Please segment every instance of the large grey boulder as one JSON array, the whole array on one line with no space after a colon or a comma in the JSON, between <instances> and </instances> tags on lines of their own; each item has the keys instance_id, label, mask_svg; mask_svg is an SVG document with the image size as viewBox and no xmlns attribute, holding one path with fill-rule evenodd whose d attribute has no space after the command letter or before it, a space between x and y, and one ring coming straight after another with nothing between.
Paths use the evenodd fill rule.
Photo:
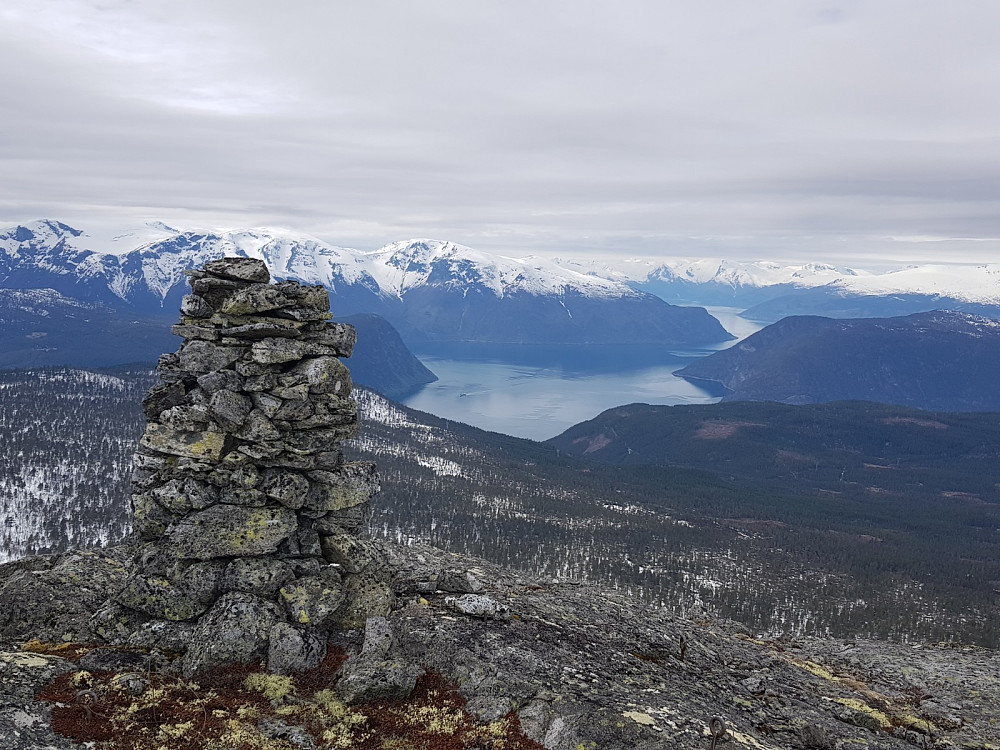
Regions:
<instances>
[{"instance_id":1,"label":"large grey boulder","mask_svg":"<svg viewBox=\"0 0 1000 750\"><path fill-rule=\"evenodd\" d=\"M33 638L56 642L67 640L89 641L95 637L90 625L91 616L125 578L131 547L119 547L106 550L73 551L64 555L29 558L0 567L0 639Z\"/></svg>"},{"instance_id":2,"label":"large grey boulder","mask_svg":"<svg viewBox=\"0 0 1000 750\"><path fill-rule=\"evenodd\" d=\"M284 619L283 614L276 604L244 592L231 592L223 595L199 621L191 636L191 641L181 663L183 675L189 677L199 672L228 665L256 663L266 659L268 655L270 634L273 626Z\"/></svg>"},{"instance_id":3,"label":"large grey boulder","mask_svg":"<svg viewBox=\"0 0 1000 750\"><path fill-rule=\"evenodd\" d=\"M283 507L258 508L229 505L216 505L188 516L174 524L166 535L176 556L181 559L207 559L225 557L271 555L297 529L297 520L293 511Z\"/></svg>"}]
</instances>

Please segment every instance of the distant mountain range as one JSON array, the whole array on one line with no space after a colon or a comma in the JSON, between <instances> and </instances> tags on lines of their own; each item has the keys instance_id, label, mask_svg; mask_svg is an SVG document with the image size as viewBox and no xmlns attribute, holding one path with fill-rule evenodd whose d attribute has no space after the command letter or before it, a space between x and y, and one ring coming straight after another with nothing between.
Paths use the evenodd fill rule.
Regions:
<instances>
[{"instance_id":1,"label":"distant mountain range","mask_svg":"<svg viewBox=\"0 0 1000 750\"><path fill-rule=\"evenodd\" d=\"M177 231L160 224L144 236L120 238L125 243L159 237L120 254L95 251L82 231L55 221L40 221L0 231L0 287L10 289L54 289L66 297L128 311L129 316L173 318L186 288L183 271L224 255L260 258L266 261L273 277L323 285L332 293L334 314L377 313L392 323L407 343L628 344L664 347L717 343L732 338L705 309L677 307L619 281L584 274L538 258L516 259L483 253L447 241L421 240L394 243L370 253L328 245L314 238L276 230L245 230L211 234Z\"/></svg>"},{"instance_id":2,"label":"distant mountain range","mask_svg":"<svg viewBox=\"0 0 1000 750\"><path fill-rule=\"evenodd\" d=\"M563 261L564 265L579 271L626 282L636 288L655 294L672 303L729 306L744 309L743 317L756 321L773 322L789 315L818 314L834 317L874 317L909 314L939 309L957 310L1000 318L1000 264L962 265L927 264L877 271L841 267L820 263L790 264L702 259L673 259L662 262L637 260L582 262Z\"/></svg>"},{"instance_id":3,"label":"distant mountain range","mask_svg":"<svg viewBox=\"0 0 1000 750\"><path fill-rule=\"evenodd\" d=\"M965 411L1000 411L1000 393L995 386L1000 380L1000 321L960 312L937 311L900 317L843 320L814 316L792 316L766 327L732 347L709 356L676 372L687 379L716 381L729 390L723 401L773 401L794 404L860 399L932 410Z\"/></svg>"}]
</instances>

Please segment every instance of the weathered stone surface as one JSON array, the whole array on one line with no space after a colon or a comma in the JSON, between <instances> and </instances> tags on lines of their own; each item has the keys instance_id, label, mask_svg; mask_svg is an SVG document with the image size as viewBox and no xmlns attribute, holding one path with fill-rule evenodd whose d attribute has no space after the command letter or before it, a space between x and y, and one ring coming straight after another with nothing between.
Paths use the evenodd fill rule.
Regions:
<instances>
[{"instance_id":1,"label":"weathered stone surface","mask_svg":"<svg viewBox=\"0 0 1000 750\"><path fill-rule=\"evenodd\" d=\"M258 283L266 283L270 281L270 275L266 265L262 260L256 259L232 257L206 262L202 267L203 272L222 279Z\"/></svg>"},{"instance_id":2,"label":"weathered stone surface","mask_svg":"<svg viewBox=\"0 0 1000 750\"><path fill-rule=\"evenodd\" d=\"M281 587L295 578L294 570L284 561L268 557L240 557L232 560L225 568L220 584L223 591L239 591L256 595L264 599L273 599Z\"/></svg>"},{"instance_id":3,"label":"weathered stone surface","mask_svg":"<svg viewBox=\"0 0 1000 750\"><path fill-rule=\"evenodd\" d=\"M176 430L156 423L149 423L139 445L155 451L176 456L182 456L211 461L219 461L226 450L227 444L225 433L210 431L189 432Z\"/></svg>"},{"instance_id":4,"label":"weathered stone surface","mask_svg":"<svg viewBox=\"0 0 1000 750\"><path fill-rule=\"evenodd\" d=\"M197 295L189 294L182 297L180 309L182 315L193 318L206 318L211 317L214 311L205 299Z\"/></svg>"},{"instance_id":5,"label":"weathered stone surface","mask_svg":"<svg viewBox=\"0 0 1000 750\"><path fill-rule=\"evenodd\" d=\"M119 547L107 550L74 551L65 555L28 558L0 567L0 639L35 637L56 642L72 639L85 641L93 637L89 627L89 620L93 612L107 599L109 592L118 587L125 576L127 562L132 553L132 547Z\"/></svg>"},{"instance_id":6,"label":"weathered stone surface","mask_svg":"<svg viewBox=\"0 0 1000 750\"><path fill-rule=\"evenodd\" d=\"M178 353L178 365L185 371L194 375L201 374L223 369L232 365L242 356L243 348L231 346L224 346L211 342L199 340L189 340L184 343Z\"/></svg>"},{"instance_id":7,"label":"weathered stone surface","mask_svg":"<svg viewBox=\"0 0 1000 750\"><path fill-rule=\"evenodd\" d=\"M311 454L326 451L336 446L342 441L356 436L359 428L356 424L342 426L301 430L286 430L282 436L286 451L304 454Z\"/></svg>"},{"instance_id":8,"label":"weathered stone surface","mask_svg":"<svg viewBox=\"0 0 1000 750\"><path fill-rule=\"evenodd\" d=\"M367 570L363 573L346 575L344 579L344 600L331 623L333 627L344 630L362 628L370 617L388 616L396 599L391 586L383 577L387 572Z\"/></svg>"},{"instance_id":9,"label":"weathered stone surface","mask_svg":"<svg viewBox=\"0 0 1000 750\"><path fill-rule=\"evenodd\" d=\"M326 643L309 630L296 627L286 622L278 622L272 628L269 635L269 646L267 662L267 671L277 674L289 674L314 668L321 662L326 653Z\"/></svg>"},{"instance_id":10,"label":"weathered stone surface","mask_svg":"<svg viewBox=\"0 0 1000 750\"><path fill-rule=\"evenodd\" d=\"M143 410L148 420L156 420L163 411L172 407L182 404L186 393L184 385L180 382L162 383L151 388L142 401Z\"/></svg>"},{"instance_id":11,"label":"weathered stone surface","mask_svg":"<svg viewBox=\"0 0 1000 750\"><path fill-rule=\"evenodd\" d=\"M214 329L209 327L190 324L176 324L171 327L171 333L186 339L210 341L217 341L221 338L219 332Z\"/></svg>"},{"instance_id":12,"label":"weathered stone surface","mask_svg":"<svg viewBox=\"0 0 1000 750\"><path fill-rule=\"evenodd\" d=\"M397 642L384 657L378 647L361 657L357 635L334 635L337 644L352 653L343 675L360 672L360 664L395 660L435 671L456 684L470 711L489 721L515 710L525 734L548 747L614 750L705 750L712 744L707 722L714 716L722 717L728 729L716 747L779 750L870 748L877 750L988 748L1000 745L1000 655L994 650L954 644L924 644L801 637L754 639L739 625L717 619L690 620L595 586L564 583L550 577L541 579L419 544L390 548L398 590L409 592L442 570L472 570L488 584L492 598L518 615L510 620L488 620L456 615L437 594L392 610L386 617ZM5 710L40 711L32 696L56 674L43 663L62 664L66 672L80 667L51 657L16 652L0 655L0 743L0 748L32 749L36 734L10 734L39 729L49 718L31 719ZM213 626L196 635L193 624L151 621L139 626L144 646L175 653L226 630ZM53 598L34 597L32 628L61 610L67 596L76 595L80 584L64 578L59 585L67 594ZM256 628L248 640L264 647L242 660L269 661L280 617L272 621L265 637ZM852 722L862 706L887 716L892 729L869 730ZM0 566L0 587L9 576L51 565L49 558ZM690 644L683 660L671 649L651 649L651 644L677 643L684 635ZM266 620L275 614L266 601L249 600L265 608L240 622ZM748 692L743 682L757 675L767 687L763 694ZM932 735L919 732L920 720L933 723ZM1 618L10 599L2 592ZM12 636L25 641L31 633Z\"/></svg>"},{"instance_id":13,"label":"weathered stone surface","mask_svg":"<svg viewBox=\"0 0 1000 750\"><path fill-rule=\"evenodd\" d=\"M366 503L380 488L374 464L370 462L349 462L341 465L337 471L313 471L308 474L311 481L305 507L315 511L338 511L348 509Z\"/></svg>"},{"instance_id":14,"label":"weathered stone surface","mask_svg":"<svg viewBox=\"0 0 1000 750\"><path fill-rule=\"evenodd\" d=\"M181 663L183 673L187 678L199 672L221 666L244 663L255 663L267 658L270 632L274 625L283 620L281 611L276 604L243 592L231 592L223 595L199 621Z\"/></svg>"},{"instance_id":15,"label":"weathered stone surface","mask_svg":"<svg viewBox=\"0 0 1000 750\"><path fill-rule=\"evenodd\" d=\"M0 651L0 750L77 750L80 746L73 741L55 733L52 728L52 707L35 700L33 696L58 676L79 669L73 662L59 657L4 649Z\"/></svg>"},{"instance_id":16,"label":"weathered stone surface","mask_svg":"<svg viewBox=\"0 0 1000 750\"><path fill-rule=\"evenodd\" d=\"M316 310L322 312L326 312L330 310L329 295L325 287L318 285L302 285L297 287L298 301L299 305L308 309ZM285 282L282 287L289 282Z\"/></svg>"},{"instance_id":17,"label":"weathered stone surface","mask_svg":"<svg viewBox=\"0 0 1000 750\"><path fill-rule=\"evenodd\" d=\"M352 487L312 483L303 507L318 514L324 514L331 511L339 511L352 508L368 502L370 497L368 493L363 490Z\"/></svg>"},{"instance_id":18,"label":"weathered stone surface","mask_svg":"<svg viewBox=\"0 0 1000 750\"><path fill-rule=\"evenodd\" d=\"M348 324L336 323L330 323L318 331L311 331L304 334L302 338L307 341L330 347L336 357L350 358L357 340L357 335L354 327Z\"/></svg>"},{"instance_id":19,"label":"weathered stone surface","mask_svg":"<svg viewBox=\"0 0 1000 750\"><path fill-rule=\"evenodd\" d=\"M283 400L270 394L259 392L252 392L250 396L253 407L259 410L269 419L273 419L280 410L283 405Z\"/></svg>"},{"instance_id":20,"label":"weathered stone surface","mask_svg":"<svg viewBox=\"0 0 1000 750\"><path fill-rule=\"evenodd\" d=\"M128 647L150 650L155 649L172 654L180 654L186 651L195 631L196 623L188 621L148 620L131 629L126 638L117 642Z\"/></svg>"},{"instance_id":21,"label":"weathered stone surface","mask_svg":"<svg viewBox=\"0 0 1000 750\"><path fill-rule=\"evenodd\" d=\"M258 443L265 443L269 441L277 441L283 438L282 434L266 416L263 412L254 408L247 416L242 426L233 431L234 435L242 440Z\"/></svg>"},{"instance_id":22,"label":"weathered stone surface","mask_svg":"<svg viewBox=\"0 0 1000 750\"><path fill-rule=\"evenodd\" d=\"M468 571L450 569L441 571L437 578L437 589L448 593L475 594L483 590L484 586L472 572Z\"/></svg>"},{"instance_id":23,"label":"weathered stone surface","mask_svg":"<svg viewBox=\"0 0 1000 750\"><path fill-rule=\"evenodd\" d=\"M406 699L413 692L417 679L424 674L424 669L407 661L399 660L378 660L366 657L352 657L345 664L335 690L347 705L380 700Z\"/></svg>"},{"instance_id":24,"label":"weathered stone surface","mask_svg":"<svg viewBox=\"0 0 1000 750\"><path fill-rule=\"evenodd\" d=\"M220 502L225 504L252 507L264 507L267 503L267 496L262 492L256 489L236 487L226 487L221 490Z\"/></svg>"},{"instance_id":25,"label":"weathered stone surface","mask_svg":"<svg viewBox=\"0 0 1000 750\"><path fill-rule=\"evenodd\" d=\"M210 399L208 408L212 418L225 430L232 432L241 427L246 421L253 408L253 404L248 396L230 390L222 389L213 393Z\"/></svg>"},{"instance_id":26,"label":"weathered stone surface","mask_svg":"<svg viewBox=\"0 0 1000 750\"><path fill-rule=\"evenodd\" d=\"M210 395L220 390L239 391L241 384L241 380L239 376L235 371L229 370L220 370L202 375L197 378L197 384Z\"/></svg>"},{"instance_id":27,"label":"weathered stone surface","mask_svg":"<svg viewBox=\"0 0 1000 750\"><path fill-rule=\"evenodd\" d=\"M333 623L337 611L344 602L343 586L335 570L326 567L317 576L305 576L288 583L280 589L279 594L290 621L322 632L328 630Z\"/></svg>"},{"instance_id":28,"label":"weathered stone surface","mask_svg":"<svg viewBox=\"0 0 1000 750\"><path fill-rule=\"evenodd\" d=\"M179 518L158 503L155 497L150 493L137 493L132 495L131 501L133 522L133 530L141 540L147 541L161 537L170 525Z\"/></svg>"},{"instance_id":29,"label":"weathered stone surface","mask_svg":"<svg viewBox=\"0 0 1000 750\"><path fill-rule=\"evenodd\" d=\"M148 617L136 611L123 606L113 599L108 599L93 612L88 621L88 627L91 632L108 643L117 644L124 644L135 631L147 621ZM115 593L109 590L108 594Z\"/></svg>"},{"instance_id":30,"label":"weathered stone surface","mask_svg":"<svg viewBox=\"0 0 1000 750\"><path fill-rule=\"evenodd\" d=\"M149 491L155 501L167 510L175 514L182 514L192 509L192 504L184 489L185 481L180 479L173 479Z\"/></svg>"},{"instance_id":31,"label":"weathered stone surface","mask_svg":"<svg viewBox=\"0 0 1000 750\"><path fill-rule=\"evenodd\" d=\"M179 559L208 559L222 557L255 556L274 553L280 544L295 531L297 524L294 512L285 508L253 508L216 505L181 519L170 530L167 536Z\"/></svg>"},{"instance_id":32,"label":"weathered stone surface","mask_svg":"<svg viewBox=\"0 0 1000 750\"><path fill-rule=\"evenodd\" d=\"M344 397L350 396L352 385L348 370L340 360L332 356L321 356L302 360L292 367L290 372L295 375L300 376L308 383L310 392L334 394Z\"/></svg>"},{"instance_id":33,"label":"weathered stone surface","mask_svg":"<svg viewBox=\"0 0 1000 750\"><path fill-rule=\"evenodd\" d=\"M484 619L508 619L511 615L508 607L489 597L476 594L466 594L460 597L446 597L445 604L461 614Z\"/></svg>"},{"instance_id":34,"label":"weathered stone surface","mask_svg":"<svg viewBox=\"0 0 1000 750\"><path fill-rule=\"evenodd\" d=\"M369 523L372 512L371 503L363 503L352 507L335 511L325 512L313 522L313 527L321 534L331 534L339 528L356 534Z\"/></svg>"},{"instance_id":35,"label":"weathered stone surface","mask_svg":"<svg viewBox=\"0 0 1000 750\"><path fill-rule=\"evenodd\" d=\"M208 609L208 603L196 599L181 587L162 577L137 574L129 578L125 585L115 598L119 604L153 618L176 621L193 619Z\"/></svg>"},{"instance_id":36,"label":"weathered stone surface","mask_svg":"<svg viewBox=\"0 0 1000 750\"><path fill-rule=\"evenodd\" d=\"M296 302L295 298L287 294L278 285L260 286L255 285L240 289L232 293L218 308L219 313L228 316L237 316L256 315L279 308L293 306Z\"/></svg>"},{"instance_id":37,"label":"weathered stone surface","mask_svg":"<svg viewBox=\"0 0 1000 750\"><path fill-rule=\"evenodd\" d=\"M369 617L366 621L364 631L364 637L361 654L372 656L379 659L385 659L397 644L392 629L392 625L386 617Z\"/></svg>"},{"instance_id":38,"label":"weathered stone surface","mask_svg":"<svg viewBox=\"0 0 1000 750\"><path fill-rule=\"evenodd\" d=\"M323 557L329 562L340 565L343 570L349 573L358 573L373 567L385 567L386 562L378 547L374 543L360 538L343 529L335 528L319 537Z\"/></svg>"},{"instance_id":39,"label":"weathered stone surface","mask_svg":"<svg viewBox=\"0 0 1000 750\"><path fill-rule=\"evenodd\" d=\"M210 429L210 415L206 406L192 403L172 407L161 412L159 420L162 426L178 432L202 432Z\"/></svg>"},{"instance_id":40,"label":"weathered stone surface","mask_svg":"<svg viewBox=\"0 0 1000 750\"><path fill-rule=\"evenodd\" d=\"M267 338L253 343L251 347L251 355L252 362L265 365L280 364L300 360L307 352L307 344L293 339L281 338Z\"/></svg>"},{"instance_id":41,"label":"weathered stone surface","mask_svg":"<svg viewBox=\"0 0 1000 750\"><path fill-rule=\"evenodd\" d=\"M243 343L239 340L258 340L275 337L297 338L304 323L276 318L271 318L264 320L257 320L253 322L245 322L241 325L234 325L224 328L221 332L224 342ZM244 318L244 320L254 320L254 318Z\"/></svg>"}]
</instances>

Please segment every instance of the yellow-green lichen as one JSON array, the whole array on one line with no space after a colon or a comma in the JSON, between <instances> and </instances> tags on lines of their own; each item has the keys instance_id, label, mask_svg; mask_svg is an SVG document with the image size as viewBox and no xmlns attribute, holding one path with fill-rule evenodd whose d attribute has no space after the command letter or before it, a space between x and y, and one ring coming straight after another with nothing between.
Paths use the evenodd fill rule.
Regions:
<instances>
[{"instance_id":1,"label":"yellow-green lichen","mask_svg":"<svg viewBox=\"0 0 1000 750\"><path fill-rule=\"evenodd\" d=\"M891 731L893 725L889 717L884 713L878 709L873 708L860 700L852 698L833 698L834 701L851 709L869 716L877 722L880 728L886 731Z\"/></svg>"}]
</instances>

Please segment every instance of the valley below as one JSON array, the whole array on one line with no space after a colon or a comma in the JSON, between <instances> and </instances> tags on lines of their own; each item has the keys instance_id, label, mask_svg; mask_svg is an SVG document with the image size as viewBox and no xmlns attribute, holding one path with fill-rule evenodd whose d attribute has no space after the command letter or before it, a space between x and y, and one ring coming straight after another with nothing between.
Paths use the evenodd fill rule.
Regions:
<instances>
[{"instance_id":1,"label":"valley below","mask_svg":"<svg viewBox=\"0 0 1000 750\"><path fill-rule=\"evenodd\" d=\"M601 583L626 596L693 617L702 613L740 620L759 636L812 635L1000 645L996 588L1000 585L1000 507L995 414L943 415L875 405L826 405L824 432L810 441L796 426L815 424L817 416L795 407L756 404L752 416L733 410L751 405L729 404L665 407L675 442L701 461L679 455L629 465L568 454L556 441L540 443L489 432L413 410L368 390L356 389L364 430L349 448L349 458L378 462L383 491L374 499L373 535L402 544L424 542L544 576ZM58 370L0 372L0 429L7 438L0 449L0 554L5 558L115 542L128 532L128 466L143 422L139 402L154 378L149 370ZM868 435L861 412L900 438L890 446L882 433ZM748 425L768 424L769 439L761 440Z\"/></svg>"}]
</instances>

